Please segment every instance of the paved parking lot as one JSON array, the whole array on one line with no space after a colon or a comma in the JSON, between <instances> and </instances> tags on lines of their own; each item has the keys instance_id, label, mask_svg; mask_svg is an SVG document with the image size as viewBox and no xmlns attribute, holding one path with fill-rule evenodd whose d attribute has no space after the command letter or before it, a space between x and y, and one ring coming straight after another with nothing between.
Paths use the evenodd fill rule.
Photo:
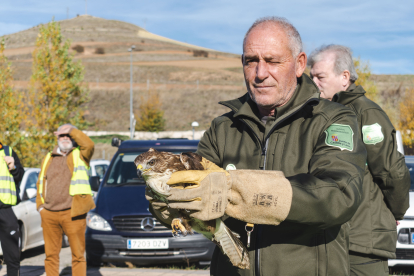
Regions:
<instances>
[{"instance_id":1,"label":"paved parking lot","mask_svg":"<svg viewBox=\"0 0 414 276\"><path fill-rule=\"evenodd\" d=\"M86 271L88 276L153 276L192 276L209 275L209 271L199 270L182 270L160 269L141 269L135 268L131 269L127 268L90 268ZM21 271L21 276L45 276L44 267L42 266L22 266ZM70 267L67 267L60 271L60 276L68 275L66 276L72 275ZM6 275L6 266L2 266L0 270L0 276Z\"/></svg>"},{"instance_id":2,"label":"paved parking lot","mask_svg":"<svg viewBox=\"0 0 414 276\"><path fill-rule=\"evenodd\" d=\"M102 267L100 268L88 268L87 273L88 276L192 276L209 275L209 270L192 270L170 269L133 268L107 267ZM32 249L22 253L21 270L20 276L46 276L43 265L45 257L43 246L38 248ZM60 254L60 276L72 275L71 268L71 255L70 248L63 248ZM0 266L0 276L6 276L6 266Z\"/></svg>"}]
</instances>

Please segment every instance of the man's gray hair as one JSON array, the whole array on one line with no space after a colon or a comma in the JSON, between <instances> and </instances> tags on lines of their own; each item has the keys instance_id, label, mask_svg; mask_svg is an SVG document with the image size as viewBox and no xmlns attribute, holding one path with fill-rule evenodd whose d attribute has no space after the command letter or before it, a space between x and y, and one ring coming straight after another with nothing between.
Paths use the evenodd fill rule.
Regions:
<instances>
[{"instance_id":1,"label":"man's gray hair","mask_svg":"<svg viewBox=\"0 0 414 276\"><path fill-rule=\"evenodd\" d=\"M346 70L350 71L350 80L353 84L358 78L358 75L355 69L354 63L352 57L352 50L346 46L331 44L329 45L323 45L315 50L309 55L308 60L308 66L313 67L313 65L323 59L323 54L328 53L335 53L334 71L337 76Z\"/></svg>"},{"instance_id":2,"label":"man's gray hair","mask_svg":"<svg viewBox=\"0 0 414 276\"><path fill-rule=\"evenodd\" d=\"M243 42L243 52L247 37L252 30L259 25L266 23L270 23L282 27L288 37L291 51L293 56L296 57L303 51L303 46L301 38L299 33L295 27L286 19L282 17L271 16L269 17L263 17L256 20L246 33Z\"/></svg>"},{"instance_id":3,"label":"man's gray hair","mask_svg":"<svg viewBox=\"0 0 414 276\"><path fill-rule=\"evenodd\" d=\"M72 127L76 129L77 129L77 127L69 123L62 125L58 127L57 131L60 131L63 127L68 126Z\"/></svg>"}]
</instances>

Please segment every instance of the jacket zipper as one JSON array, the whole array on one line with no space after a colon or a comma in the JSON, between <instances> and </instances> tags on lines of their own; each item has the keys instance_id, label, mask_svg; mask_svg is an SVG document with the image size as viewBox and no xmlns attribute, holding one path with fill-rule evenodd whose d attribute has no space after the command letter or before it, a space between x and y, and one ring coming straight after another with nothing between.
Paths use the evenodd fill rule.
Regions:
<instances>
[{"instance_id":1,"label":"jacket zipper","mask_svg":"<svg viewBox=\"0 0 414 276\"><path fill-rule=\"evenodd\" d=\"M257 246L260 234L262 231L262 226L257 224L257 228L258 234L256 234L255 251L255 274L256 276L260 276L259 260L260 258L260 250ZM262 151L261 155L264 161L263 168L262 170L265 170L266 166L266 157L268 142L268 138L265 143L262 143L259 138L255 131L253 129L248 123L243 120L241 120L244 124L248 126L248 127L254 135L259 143Z\"/></svg>"},{"instance_id":2,"label":"jacket zipper","mask_svg":"<svg viewBox=\"0 0 414 276\"><path fill-rule=\"evenodd\" d=\"M279 121L273 127L269 132L265 140L264 147L262 143L262 155L264 159L263 169L261 170L266 170L267 153L269 138L271 134L276 128L279 125L295 114L305 106L309 103L316 100L313 98L307 101L299 108L298 109ZM255 274L256 276L260 276L261 275L260 266L259 259L260 261L260 248L256 248L259 243L260 236L262 236L263 226L261 225L257 225L257 230L255 246L256 246L255 255ZM253 130L249 125L249 127L256 136L258 138L257 134L256 134Z\"/></svg>"}]
</instances>

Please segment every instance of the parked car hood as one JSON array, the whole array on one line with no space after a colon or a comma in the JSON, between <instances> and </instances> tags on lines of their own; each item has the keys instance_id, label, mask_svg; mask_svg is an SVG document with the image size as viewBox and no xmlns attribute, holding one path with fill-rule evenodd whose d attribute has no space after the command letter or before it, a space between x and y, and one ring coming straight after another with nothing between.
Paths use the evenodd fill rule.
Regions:
<instances>
[{"instance_id":1,"label":"parked car hood","mask_svg":"<svg viewBox=\"0 0 414 276\"><path fill-rule=\"evenodd\" d=\"M138 215L145 215L150 214L149 209L149 203L145 197L145 185L141 185L113 186L106 185L106 186L101 187L96 203L96 207L95 211L107 220L111 220L115 216Z\"/></svg>"}]
</instances>

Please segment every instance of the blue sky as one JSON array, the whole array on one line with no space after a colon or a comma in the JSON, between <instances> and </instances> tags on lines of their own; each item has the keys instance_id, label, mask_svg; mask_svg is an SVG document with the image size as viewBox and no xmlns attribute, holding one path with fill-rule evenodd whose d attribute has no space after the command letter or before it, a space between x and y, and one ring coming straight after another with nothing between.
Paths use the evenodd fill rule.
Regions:
<instances>
[{"instance_id":1,"label":"blue sky","mask_svg":"<svg viewBox=\"0 0 414 276\"><path fill-rule=\"evenodd\" d=\"M222 51L241 54L244 34L251 24L259 17L274 15L285 17L293 23L301 34L307 55L315 48L323 44L342 44L352 48L355 56L359 56L364 60L369 60L373 72L379 74L414 74L414 0L391 1L379 0L338 1L326 0L270 0L266 1L258 0L207 0L203 1L185 0L176 1L172 0L119 0L115 1L105 0L89 0L87 4L88 14L107 19L114 19L129 22L146 28L150 32L177 40ZM43 0L39 1L25 0L0 0L0 36L29 28L40 23L46 23L54 17L56 21L66 19L69 7L69 18L85 13L85 0L64 1L60 0Z\"/></svg>"}]
</instances>

